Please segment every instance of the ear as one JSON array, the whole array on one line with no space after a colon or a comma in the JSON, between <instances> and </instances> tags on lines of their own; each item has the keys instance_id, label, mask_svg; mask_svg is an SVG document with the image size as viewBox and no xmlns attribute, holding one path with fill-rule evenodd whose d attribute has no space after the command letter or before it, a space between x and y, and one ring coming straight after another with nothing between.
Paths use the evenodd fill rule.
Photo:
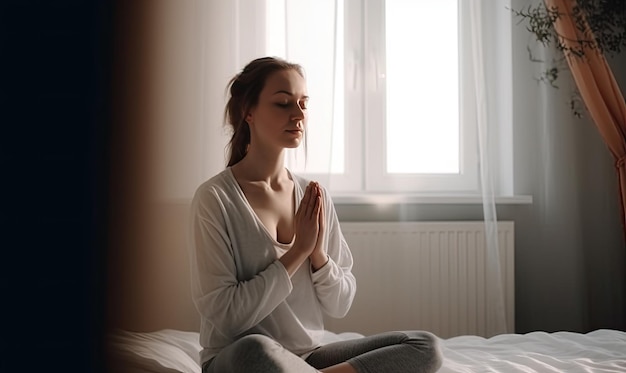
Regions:
<instances>
[{"instance_id":1,"label":"ear","mask_svg":"<svg viewBox=\"0 0 626 373\"><path fill-rule=\"evenodd\" d=\"M250 126L253 122L253 113L250 111L246 114L245 120Z\"/></svg>"}]
</instances>

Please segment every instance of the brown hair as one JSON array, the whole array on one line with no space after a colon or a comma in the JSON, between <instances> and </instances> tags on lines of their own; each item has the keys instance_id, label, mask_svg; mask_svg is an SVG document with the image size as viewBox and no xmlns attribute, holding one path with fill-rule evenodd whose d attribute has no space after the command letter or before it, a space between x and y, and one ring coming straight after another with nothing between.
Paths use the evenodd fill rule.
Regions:
<instances>
[{"instance_id":1,"label":"brown hair","mask_svg":"<svg viewBox=\"0 0 626 373\"><path fill-rule=\"evenodd\" d=\"M250 129L246 119L248 112L258 103L258 99L268 77L275 72L286 70L294 70L304 77L304 73L302 67L297 64L288 62L282 59L274 57L262 57L254 60L247 64L243 70L229 81L226 89L230 91L230 97L226 105L224 113L224 119L226 123L232 127L233 133L228 145L229 153L229 159L227 165L229 167L237 163L243 159L247 153L248 147L250 143Z\"/></svg>"}]
</instances>

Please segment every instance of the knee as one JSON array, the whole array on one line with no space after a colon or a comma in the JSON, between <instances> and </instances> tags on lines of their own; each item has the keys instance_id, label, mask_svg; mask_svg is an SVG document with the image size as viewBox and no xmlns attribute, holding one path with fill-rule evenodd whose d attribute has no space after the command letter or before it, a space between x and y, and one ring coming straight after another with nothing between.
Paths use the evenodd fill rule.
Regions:
<instances>
[{"instance_id":1,"label":"knee","mask_svg":"<svg viewBox=\"0 0 626 373\"><path fill-rule=\"evenodd\" d=\"M281 347L279 343L266 336L258 334L252 334L243 337L236 341L232 346L231 353L234 361L242 362L251 360L254 361L265 360L272 356L272 352Z\"/></svg>"},{"instance_id":2,"label":"knee","mask_svg":"<svg viewBox=\"0 0 626 373\"><path fill-rule=\"evenodd\" d=\"M275 373L286 372L281 367L279 361L283 348L280 344L267 336L256 334L252 334L243 337L234 342L219 353L208 367L206 372L214 372L245 373L254 372Z\"/></svg>"},{"instance_id":3,"label":"knee","mask_svg":"<svg viewBox=\"0 0 626 373\"><path fill-rule=\"evenodd\" d=\"M430 332L422 331L409 331L404 333L408 338L403 342L419 351L421 361L426 362L426 364L433 368L431 371L437 371L441 366L443 362L443 358L439 342L439 338Z\"/></svg>"}]
</instances>

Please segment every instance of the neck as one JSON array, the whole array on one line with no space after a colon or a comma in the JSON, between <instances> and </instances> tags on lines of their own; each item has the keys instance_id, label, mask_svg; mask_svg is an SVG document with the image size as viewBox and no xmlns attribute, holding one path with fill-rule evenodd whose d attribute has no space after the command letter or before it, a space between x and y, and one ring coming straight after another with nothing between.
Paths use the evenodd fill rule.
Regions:
<instances>
[{"instance_id":1,"label":"neck","mask_svg":"<svg viewBox=\"0 0 626 373\"><path fill-rule=\"evenodd\" d=\"M272 184L286 176L286 171L284 165L284 150L282 149L278 152L257 151L252 145L245 157L233 167L239 177L249 181L265 181Z\"/></svg>"}]
</instances>

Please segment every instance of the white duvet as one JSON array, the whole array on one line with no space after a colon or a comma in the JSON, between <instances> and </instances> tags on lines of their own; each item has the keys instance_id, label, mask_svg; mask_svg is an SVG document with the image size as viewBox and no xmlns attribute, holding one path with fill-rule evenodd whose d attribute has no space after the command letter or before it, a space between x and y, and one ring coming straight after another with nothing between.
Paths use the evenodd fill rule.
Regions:
<instances>
[{"instance_id":1,"label":"white duvet","mask_svg":"<svg viewBox=\"0 0 626 373\"><path fill-rule=\"evenodd\" d=\"M548 333L542 332L534 332L526 334L504 334L487 339L475 336L462 336L441 341L444 363L440 373L461 372L569 372L626 372L626 333L612 330L597 330L586 334L567 332Z\"/></svg>"},{"instance_id":2,"label":"white duvet","mask_svg":"<svg viewBox=\"0 0 626 373\"><path fill-rule=\"evenodd\" d=\"M537 372L626 372L626 332L602 329L585 334L566 332L549 333L537 332L525 334L504 334L487 339L475 336L462 336L440 341L444 359L440 373L490 372L494 373ZM115 352L115 357L129 372L154 373L171 372L201 373L198 358L200 347L198 343L198 333L173 330L162 330L157 332L141 333L121 331L111 336L110 345ZM329 332L326 338L327 342L343 339L359 337L354 333L334 334Z\"/></svg>"}]
</instances>

